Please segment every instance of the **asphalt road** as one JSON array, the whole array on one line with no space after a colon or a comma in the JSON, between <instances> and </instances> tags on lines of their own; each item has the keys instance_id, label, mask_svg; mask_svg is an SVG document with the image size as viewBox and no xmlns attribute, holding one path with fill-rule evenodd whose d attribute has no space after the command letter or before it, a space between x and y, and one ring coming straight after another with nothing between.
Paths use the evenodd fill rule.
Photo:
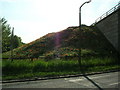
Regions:
<instances>
[{"instance_id":1,"label":"asphalt road","mask_svg":"<svg viewBox=\"0 0 120 90\"><path fill-rule=\"evenodd\" d=\"M118 81L118 72L110 72L112 73L97 74L95 75L83 76L68 78L52 79L46 80L32 81L22 82L8 83L4 83L2 84L2 88L99 88L97 89L102 90L104 88L118 88L118 84L120 87L119 83L120 85L120 81Z\"/></svg>"}]
</instances>

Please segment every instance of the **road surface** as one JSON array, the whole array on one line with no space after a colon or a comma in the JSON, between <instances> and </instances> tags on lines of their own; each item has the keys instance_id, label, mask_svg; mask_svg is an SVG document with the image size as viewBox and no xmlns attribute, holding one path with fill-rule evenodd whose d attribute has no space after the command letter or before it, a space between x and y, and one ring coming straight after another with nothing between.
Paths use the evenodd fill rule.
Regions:
<instances>
[{"instance_id":1,"label":"road surface","mask_svg":"<svg viewBox=\"0 0 120 90\"><path fill-rule=\"evenodd\" d=\"M87 75L83 76L75 77L68 78L52 79L46 80L32 81L22 82L8 83L4 83L2 84L2 88L99 88L97 89L102 90L104 88L118 88L118 84L120 84L120 81L118 81L118 72L113 72L109 73L100 74L85 76Z\"/></svg>"}]
</instances>

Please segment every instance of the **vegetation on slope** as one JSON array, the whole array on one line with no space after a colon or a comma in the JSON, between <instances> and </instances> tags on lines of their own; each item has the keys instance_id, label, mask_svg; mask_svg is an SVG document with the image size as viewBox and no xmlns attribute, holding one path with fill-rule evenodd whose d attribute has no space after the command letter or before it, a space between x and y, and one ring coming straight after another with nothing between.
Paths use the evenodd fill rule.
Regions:
<instances>
[{"instance_id":1,"label":"vegetation on slope","mask_svg":"<svg viewBox=\"0 0 120 90\"><path fill-rule=\"evenodd\" d=\"M82 32L81 33L81 38L78 36L80 36L80 32L78 27L69 27L66 29L62 31L55 33L50 33L30 43L24 45L18 48L14 49L14 58L21 58L21 61L17 59L12 61L12 63L10 59L4 60L3 61L2 67L3 73L2 71L3 76L2 78L3 80L14 79L30 78L43 77L56 76L72 74L80 74L82 69L85 72L96 72L101 71L116 70L120 68L118 65L118 59L114 57L115 55L115 51L113 47L104 36L96 27L83 25L81 28ZM82 49L81 48L82 52L81 54L82 58L81 65L83 66L79 66L78 59L79 45L81 45ZM7 53L3 53L3 58L8 57L9 59L10 55L10 52L5 52ZM39 59L34 59L34 61L30 61L31 58L37 58ZM42 60L41 57L45 57ZM22 59L23 58L28 58L26 59ZM58 58L60 59L55 59Z\"/></svg>"},{"instance_id":2,"label":"vegetation on slope","mask_svg":"<svg viewBox=\"0 0 120 90\"><path fill-rule=\"evenodd\" d=\"M87 26L83 25L81 28L82 32L81 33L81 40L79 36L80 35L79 28L77 27L69 27L66 29L56 33L50 33L30 43L24 45L16 49L14 49L14 58L37 58L41 56L48 56L52 53L60 56L65 56L63 55L68 54L69 57L70 55L75 56L79 55L77 54L80 43L83 51L84 52L86 50L91 51L98 55L98 54L102 56L110 55L111 57L115 51L113 47L108 41L102 33L95 27L91 26ZM3 54L3 58L6 57L10 57L10 52L6 52L8 53ZM64 53L59 53L62 52ZM68 52L69 50L69 54ZM72 54L70 53L74 53ZM68 53L65 53L66 52Z\"/></svg>"}]
</instances>

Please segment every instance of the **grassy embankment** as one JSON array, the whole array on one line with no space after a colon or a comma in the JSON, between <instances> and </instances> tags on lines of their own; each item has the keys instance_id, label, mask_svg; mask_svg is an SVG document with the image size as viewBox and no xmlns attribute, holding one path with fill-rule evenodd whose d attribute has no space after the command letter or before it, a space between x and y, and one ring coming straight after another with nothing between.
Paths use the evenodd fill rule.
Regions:
<instances>
[{"instance_id":1,"label":"grassy embankment","mask_svg":"<svg viewBox=\"0 0 120 90\"><path fill-rule=\"evenodd\" d=\"M82 39L80 43L76 41L78 41L80 40L79 33L79 27L70 27L62 31L55 33L51 33L44 36L30 43L24 45L20 47L13 50L14 53L13 54L14 58L22 58L20 59L27 58L31 58L31 60L13 60L13 62L10 61L12 60L3 60L2 65L3 73L2 71L3 76L3 80L8 79L19 79L26 78L43 77L56 76L72 74L80 74L81 72L77 59L79 50L78 49L80 44L81 42L82 43L81 48L86 50L82 50L81 54L83 58L82 59L82 66L84 67L82 70L87 73L88 72L96 72L101 71L114 70L120 68L120 66L118 66L118 61L114 59L116 58L115 50L114 48L102 33L98 29L93 26L87 26L83 25L81 29L82 33L81 39ZM2 57L5 58L10 58L10 51L2 54ZM34 61L31 61L35 58L41 58L39 57L44 56L46 60L39 59ZM63 60L54 59L58 54L62 59ZM115 58L111 58L111 57L115 57Z\"/></svg>"}]
</instances>

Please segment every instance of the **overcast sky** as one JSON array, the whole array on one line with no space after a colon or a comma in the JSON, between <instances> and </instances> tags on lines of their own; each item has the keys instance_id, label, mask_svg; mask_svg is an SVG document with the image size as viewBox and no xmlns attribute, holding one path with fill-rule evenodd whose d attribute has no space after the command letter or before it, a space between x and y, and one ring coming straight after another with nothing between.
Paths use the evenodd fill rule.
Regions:
<instances>
[{"instance_id":1,"label":"overcast sky","mask_svg":"<svg viewBox=\"0 0 120 90\"><path fill-rule=\"evenodd\" d=\"M79 8L81 4L88 0L0 0L0 17L4 17L7 21L8 19L8 25L9 23L11 27L14 27L14 30L15 34L21 37L23 42L26 43L28 43L48 33L60 31L65 29L70 26L78 26L79 24ZM119 0L92 0L92 2L88 4L85 4L82 8L82 24L90 25L95 22L95 20L107 11L113 7L118 4Z\"/></svg>"}]
</instances>

